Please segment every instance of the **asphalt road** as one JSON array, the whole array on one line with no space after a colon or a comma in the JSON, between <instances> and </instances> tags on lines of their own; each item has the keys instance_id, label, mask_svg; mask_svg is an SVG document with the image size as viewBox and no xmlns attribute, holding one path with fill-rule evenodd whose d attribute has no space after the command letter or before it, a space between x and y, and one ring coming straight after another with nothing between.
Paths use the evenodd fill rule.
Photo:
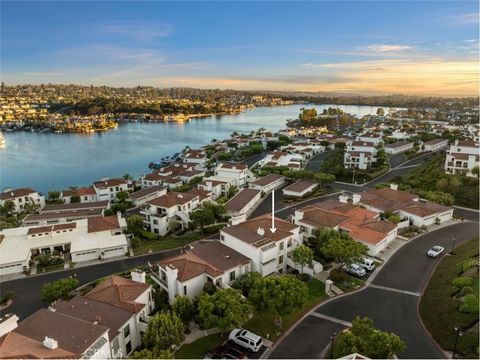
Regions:
<instances>
[{"instance_id":1,"label":"asphalt road","mask_svg":"<svg viewBox=\"0 0 480 360\"><path fill-rule=\"evenodd\" d=\"M317 172L319 171L320 164L322 163L324 159L330 155L331 150L319 154L309 159L305 166L305 169Z\"/></svg>"},{"instance_id":2,"label":"asphalt road","mask_svg":"<svg viewBox=\"0 0 480 360\"><path fill-rule=\"evenodd\" d=\"M41 300L41 291L44 284L58 280L69 276L75 273L81 285L111 274L124 271L142 265L147 265L147 260L151 263L158 261L166 257L180 253L180 249L174 249L146 255L132 257L119 260L61 271L29 276L29 277L18 279L0 283L0 295L10 290L16 295L13 304L6 309L0 312L0 317L7 313L15 313L21 320L35 311L48 305Z\"/></svg>"},{"instance_id":3,"label":"asphalt road","mask_svg":"<svg viewBox=\"0 0 480 360\"><path fill-rule=\"evenodd\" d=\"M397 356L401 358L446 358L444 354L421 325L417 313L417 305L421 294L435 265L440 259L431 259L426 256L426 252L432 245L441 245L448 249L452 244L452 234L457 236L456 246L479 235L477 223L466 222L457 224L428 233L413 240L397 251L386 264L382 266L370 285L357 292L332 299L314 309L315 315L310 314L295 327L273 350L269 358L321 358L329 342L333 328L345 328L345 322L350 322L357 316L367 316L373 319L376 327L382 330L397 333L407 344L406 350Z\"/></svg>"}]
</instances>

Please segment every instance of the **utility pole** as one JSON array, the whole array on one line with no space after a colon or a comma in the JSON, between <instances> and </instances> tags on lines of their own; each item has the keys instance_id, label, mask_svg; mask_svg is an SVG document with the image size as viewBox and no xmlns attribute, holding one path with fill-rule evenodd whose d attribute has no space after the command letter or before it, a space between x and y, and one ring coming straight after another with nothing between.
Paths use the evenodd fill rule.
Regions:
<instances>
[{"instance_id":1,"label":"utility pole","mask_svg":"<svg viewBox=\"0 0 480 360\"><path fill-rule=\"evenodd\" d=\"M451 255L455 255L454 250L455 249L456 235L454 235L452 241L453 241L452 248L450 253Z\"/></svg>"},{"instance_id":2,"label":"utility pole","mask_svg":"<svg viewBox=\"0 0 480 360\"><path fill-rule=\"evenodd\" d=\"M457 347L459 336L463 335L462 334L461 330L459 326L455 326L456 337L453 351L452 355L452 359L455 358Z\"/></svg>"}]
</instances>

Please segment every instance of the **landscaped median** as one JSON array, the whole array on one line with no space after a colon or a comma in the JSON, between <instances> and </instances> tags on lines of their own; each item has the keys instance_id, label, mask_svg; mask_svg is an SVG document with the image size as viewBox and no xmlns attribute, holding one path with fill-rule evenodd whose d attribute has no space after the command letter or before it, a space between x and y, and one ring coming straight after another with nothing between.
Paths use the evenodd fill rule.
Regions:
<instances>
[{"instance_id":1,"label":"landscaped median","mask_svg":"<svg viewBox=\"0 0 480 360\"><path fill-rule=\"evenodd\" d=\"M252 316L242 327L255 333L271 341L275 341L307 312L326 298L325 289L325 285L314 277L304 282L308 290L305 300L301 306L293 308L291 312L281 316L281 320L276 311L269 307L261 310L257 309ZM183 358L187 359L198 358L203 358L206 353L213 350L227 340L228 334L222 334L221 333L206 336L191 343L183 345L176 353L176 358Z\"/></svg>"},{"instance_id":2,"label":"landscaped median","mask_svg":"<svg viewBox=\"0 0 480 360\"><path fill-rule=\"evenodd\" d=\"M435 270L421 299L419 306L420 315L426 327L442 348L448 351L453 351L457 342L456 352L458 357L467 358L479 358L479 313L478 304L479 284L478 273L479 239L477 238L469 241L455 249L455 255L444 257ZM459 332L458 341L456 327Z\"/></svg>"}]
</instances>

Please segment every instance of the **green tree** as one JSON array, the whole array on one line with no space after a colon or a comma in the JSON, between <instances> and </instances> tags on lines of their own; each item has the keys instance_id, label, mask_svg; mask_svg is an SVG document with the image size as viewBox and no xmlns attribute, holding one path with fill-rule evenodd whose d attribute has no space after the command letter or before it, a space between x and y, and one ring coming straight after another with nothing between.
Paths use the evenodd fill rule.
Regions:
<instances>
[{"instance_id":1,"label":"green tree","mask_svg":"<svg viewBox=\"0 0 480 360\"><path fill-rule=\"evenodd\" d=\"M384 116L385 113L383 108L378 108L376 113L378 117L379 116Z\"/></svg>"},{"instance_id":2,"label":"green tree","mask_svg":"<svg viewBox=\"0 0 480 360\"><path fill-rule=\"evenodd\" d=\"M318 116L316 109L314 108L306 109L308 108L301 108L300 111L301 111L299 115L299 120L304 121L308 121L315 120Z\"/></svg>"},{"instance_id":3,"label":"green tree","mask_svg":"<svg viewBox=\"0 0 480 360\"><path fill-rule=\"evenodd\" d=\"M473 175L475 175L478 179L480 172L479 168L480 167L476 166L471 170L473 171L471 171Z\"/></svg>"},{"instance_id":4,"label":"green tree","mask_svg":"<svg viewBox=\"0 0 480 360\"><path fill-rule=\"evenodd\" d=\"M324 243L320 249L323 255L332 258L341 266L351 264L351 263L360 261L363 255L367 252L368 248L367 246L361 243L354 240L348 236L338 236L338 235L331 238L325 243Z\"/></svg>"},{"instance_id":5,"label":"green tree","mask_svg":"<svg viewBox=\"0 0 480 360\"><path fill-rule=\"evenodd\" d=\"M195 308L193 303L191 299L189 297L185 296L180 296L175 299L175 301L172 306L172 310L180 317L185 325L186 325L193 319L194 315Z\"/></svg>"},{"instance_id":6,"label":"green tree","mask_svg":"<svg viewBox=\"0 0 480 360\"><path fill-rule=\"evenodd\" d=\"M127 219L127 230L135 236L137 237L141 235L144 226L144 222L142 217L138 215L133 215L128 218Z\"/></svg>"},{"instance_id":7,"label":"green tree","mask_svg":"<svg viewBox=\"0 0 480 360\"><path fill-rule=\"evenodd\" d=\"M401 220L402 219L398 216L399 215L393 214L388 217L388 220L394 223L394 224L398 224Z\"/></svg>"},{"instance_id":8,"label":"green tree","mask_svg":"<svg viewBox=\"0 0 480 360\"><path fill-rule=\"evenodd\" d=\"M199 296L197 306L198 318L204 328L218 327L224 333L241 326L246 321L247 321L252 311L252 307L248 301L243 297L239 291L231 288L226 289L219 289L212 295L204 293Z\"/></svg>"},{"instance_id":9,"label":"green tree","mask_svg":"<svg viewBox=\"0 0 480 360\"><path fill-rule=\"evenodd\" d=\"M305 302L308 295L308 289L305 283L301 281L293 275L280 275L282 276L267 277L255 282L249 294L249 300L260 309L272 309L279 315L284 315L289 313L296 308L302 307Z\"/></svg>"},{"instance_id":10,"label":"green tree","mask_svg":"<svg viewBox=\"0 0 480 360\"><path fill-rule=\"evenodd\" d=\"M49 191L48 194L46 202L50 204L58 204L63 203L63 200L60 199L60 195L61 195L59 191Z\"/></svg>"},{"instance_id":11,"label":"green tree","mask_svg":"<svg viewBox=\"0 0 480 360\"><path fill-rule=\"evenodd\" d=\"M224 205L211 203L212 202L206 202L205 204L204 202L203 208L210 211L213 215L217 221L221 221L223 217L223 215L227 213L227 212Z\"/></svg>"},{"instance_id":12,"label":"green tree","mask_svg":"<svg viewBox=\"0 0 480 360\"><path fill-rule=\"evenodd\" d=\"M70 278L65 278L51 283L47 283L43 285L41 296L42 300L49 304L56 300L62 299L63 300L68 300L70 296L71 292L79 286L79 282L76 278L68 277Z\"/></svg>"},{"instance_id":13,"label":"green tree","mask_svg":"<svg viewBox=\"0 0 480 360\"><path fill-rule=\"evenodd\" d=\"M321 187L323 187L327 184L334 182L336 178L335 175L321 172L316 174L313 177L314 180L319 183Z\"/></svg>"},{"instance_id":14,"label":"green tree","mask_svg":"<svg viewBox=\"0 0 480 360\"><path fill-rule=\"evenodd\" d=\"M120 203L126 203L129 196L129 193L126 191L118 191L116 195L116 201Z\"/></svg>"},{"instance_id":15,"label":"green tree","mask_svg":"<svg viewBox=\"0 0 480 360\"><path fill-rule=\"evenodd\" d=\"M163 311L155 314L148 324L147 330L144 337L145 347L149 349L155 354L165 350L171 349L172 346L181 344L184 339L184 327L181 319L176 313L169 311Z\"/></svg>"},{"instance_id":16,"label":"green tree","mask_svg":"<svg viewBox=\"0 0 480 360\"><path fill-rule=\"evenodd\" d=\"M81 201L81 200L80 196L76 195L72 196L70 199L70 203L80 203Z\"/></svg>"},{"instance_id":17,"label":"green tree","mask_svg":"<svg viewBox=\"0 0 480 360\"><path fill-rule=\"evenodd\" d=\"M301 274L303 274L303 271L305 266L310 266L312 265L313 257L313 250L308 247L304 245L299 245L293 250L292 257L293 262L300 266L301 268Z\"/></svg>"},{"instance_id":18,"label":"green tree","mask_svg":"<svg viewBox=\"0 0 480 360\"><path fill-rule=\"evenodd\" d=\"M132 353L133 354L128 357L130 359L174 359L174 352L171 350L167 350L153 351L149 349L145 348L140 350L139 350Z\"/></svg>"},{"instance_id":19,"label":"green tree","mask_svg":"<svg viewBox=\"0 0 480 360\"><path fill-rule=\"evenodd\" d=\"M241 291L244 296L248 298L250 294L250 292L256 282L261 280L262 278L261 274L257 272L253 271L245 274L236 279L232 284L232 287Z\"/></svg>"},{"instance_id":20,"label":"green tree","mask_svg":"<svg viewBox=\"0 0 480 360\"><path fill-rule=\"evenodd\" d=\"M356 352L373 359L387 358L391 358L395 355L404 351L406 347L404 342L395 334L381 331L374 328L374 324L372 320L366 317L362 319L357 316L353 321L350 329L340 334L334 343L333 354L335 358L342 357L350 354Z\"/></svg>"},{"instance_id":21,"label":"green tree","mask_svg":"<svg viewBox=\"0 0 480 360\"><path fill-rule=\"evenodd\" d=\"M203 234L204 228L207 225L213 224L215 222L215 218L211 211L206 209L200 209L193 211L190 215L190 220L196 225L194 226L200 227L200 228Z\"/></svg>"},{"instance_id":22,"label":"green tree","mask_svg":"<svg viewBox=\"0 0 480 360\"><path fill-rule=\"evenodd\" d=\"M129 180L133 180L133 177L128 173L124 174L122 177L123 179L128 181Z\"/></svg>"},{"instance_id":23,"label":"green tree","mask_svg":"<svg viewBox=\"0 0 480 360\"><path fill-rule=\"evenodd\" d=\"M15 210L15 204L13 201L9 200L7 200L0 208L0 213L4 216L8 216L12 214Z\"/></svg>"}]
</instances>

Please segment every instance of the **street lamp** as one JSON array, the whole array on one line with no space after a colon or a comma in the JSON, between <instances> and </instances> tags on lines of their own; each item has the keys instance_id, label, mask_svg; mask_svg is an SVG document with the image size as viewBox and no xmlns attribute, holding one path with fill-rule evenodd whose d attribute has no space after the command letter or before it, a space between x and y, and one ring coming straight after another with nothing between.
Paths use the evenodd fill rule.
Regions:
<instances>
[{"instance_id":1,"label":"street lamp","mask_svg":"<svg viewBox=\"0 0 480 360\"><path fill-rule=\"evenodd\" d=\"M333 330L330 337L331 342L330 355L330 359L333 359L333 343L336 335L336 331L334 330Z\"/></svg>"},{"instance_id":2,"label":"street lamp","mask_svg":"<svg viewBox=\"0 0 480 360\"><path fill-rule=\"evenodd\" d=\"M459 326L455 326L456 337L453 351L452 355L452 359L455 358L457 347L459 336L462 336L461 328Z\"/></svg>"},{"instance_id":3,"label":"street lamp","mask_svg":"<svg viewBox=\"0 0 480 360\"><path fill-rule=\"evenodd\" d=\"M456 235L454 235L452 241L453 241L452 248L450 253L451 255L455 255L454 251L456 239Z\"/></svg>"}]
</instances>

